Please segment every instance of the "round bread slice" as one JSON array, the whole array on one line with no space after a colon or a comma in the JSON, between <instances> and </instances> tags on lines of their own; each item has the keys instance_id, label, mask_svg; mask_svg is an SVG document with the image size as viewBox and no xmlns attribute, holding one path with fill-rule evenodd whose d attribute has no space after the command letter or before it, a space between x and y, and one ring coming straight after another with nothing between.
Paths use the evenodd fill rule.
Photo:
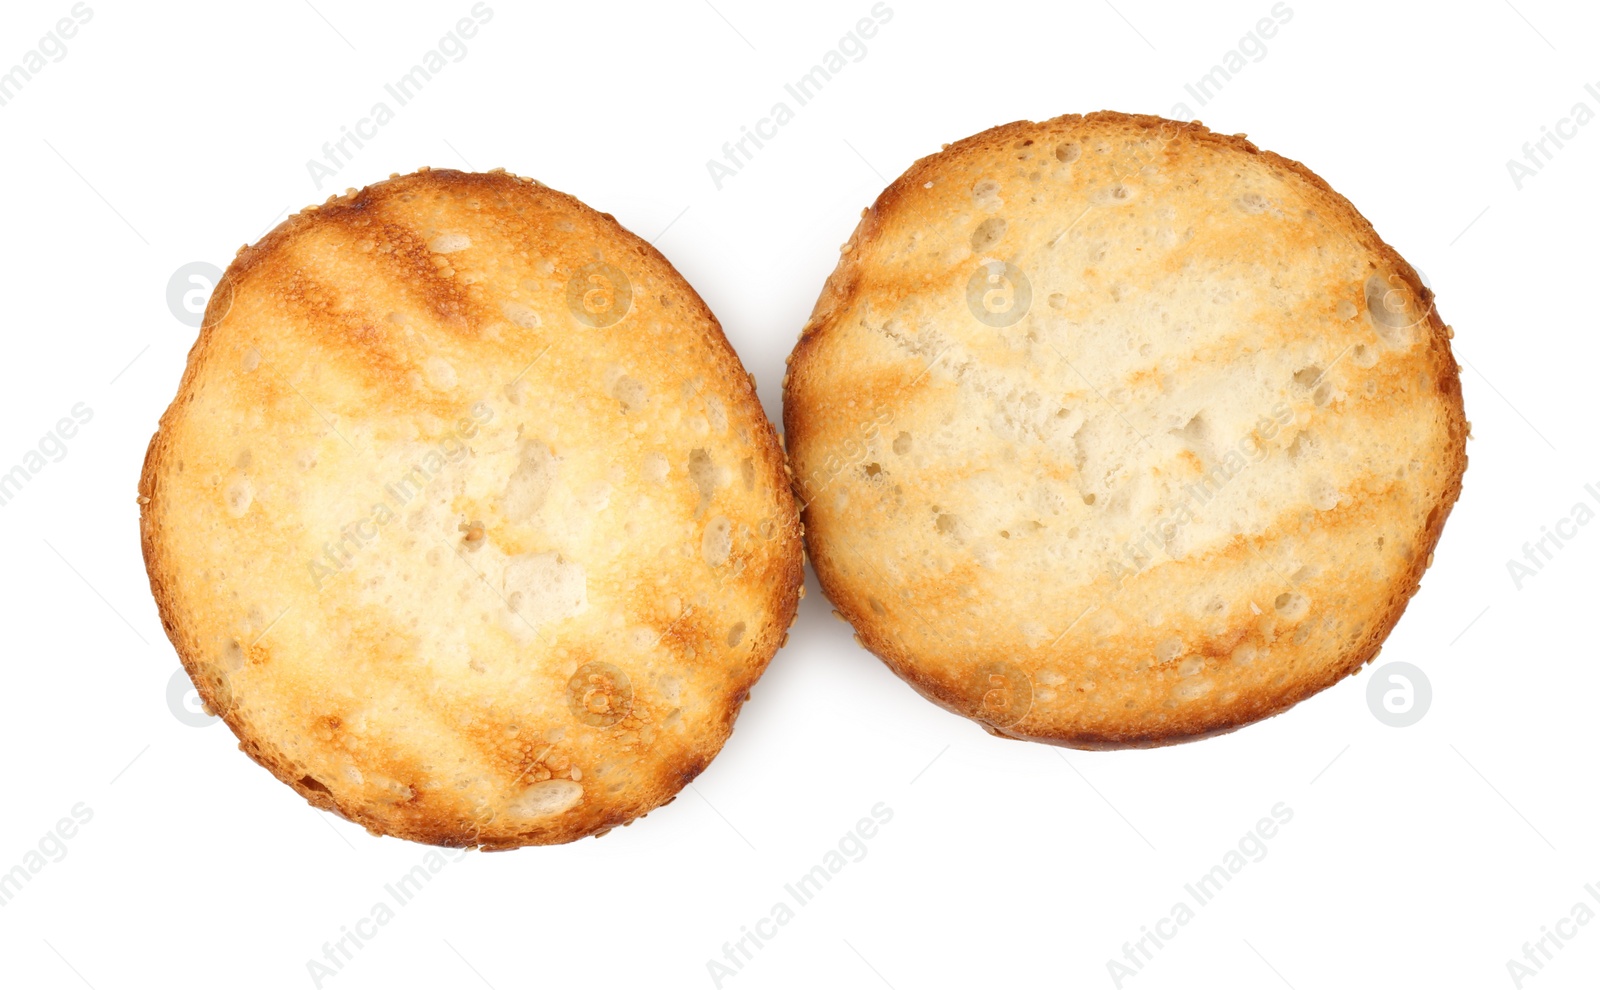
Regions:
<instances>
[{"instance_id":1,"label":"round bread slice","mask_svg":"<svg viewBox=\"0 0 1600 990\"><path fill-rule=\"evenodd\" d=\"M1414 592L1461 485L1466 434L1456 365L1426 284L1346 200L1303 166L1197 124L1108 112L999 126L918 161L866 210L791 357L784 404L787 447L803 509L807 547L823 588L863 644L925 696L1001 735L1093 748L1159 745L1218 733L1282 711L1370 661Z\"/></svg>"},{"instance_id":2,"label":"round bread slice","mask_svg":"<svg viewBox=\"0 0 1600 990\"><path fill-rule=\"evenodd\" d=\"M707 306L656 249L574 198L509 174L426 170L331 199L290 219L237 257L216 287L176 398L151 443L139 487L144 557L165 628L207 706L228 722L247 753L314 804L382 833L439 845L496 848L568 841L625 824L672 799L719 752L750 689L786 636L803 586L798 517L778 440L747 375Z\"/></svg>"}]
</instances>

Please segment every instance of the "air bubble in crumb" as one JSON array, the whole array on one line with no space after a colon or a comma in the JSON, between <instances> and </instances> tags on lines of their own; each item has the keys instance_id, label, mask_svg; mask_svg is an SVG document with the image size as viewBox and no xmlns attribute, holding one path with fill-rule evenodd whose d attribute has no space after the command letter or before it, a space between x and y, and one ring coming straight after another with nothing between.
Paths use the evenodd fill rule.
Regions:
<instances>
[{"instance_id":1,"label":"air bubble in crumb","mask_svg":"<svg viewBox=\"0 0 1600 990\"><path fill-rule=\"evenodd\" d=\"M1297 620L1303 617L1309 610L1309 599L1304 595L1293 592L1286 592L1278 595L1274 602L1274 607L1280 616L1288 620Z\"/></svg>"},{"instance_id":2,"label":"air bubble in crumb","mask_svg":"<svg viewBox=\"0 0 1600 990\"><path fill-rule=\"evenodd\" d=\"M238 478L226 490L225 499L229 514L236 518L242 517L249 508L253 500L253 486L248 478Z\"/></svg>"},{"instance_id":3,"label":"air bubble in crumb","mask_svg":"<svg viewBox=\"0 0 1600 990\"><path fill-rule=\"evenodd\" d=\"M536 312L524 304L512 301L502 303L501 309L502 313L517 326L527 329L538 328L541 324L541 319Z\"/></svg>"},{"instance_id":4,"label":"air bubble in crumb","mask_svg":"<svg viewBox=\"0 0 1600 990\"><path fill-rule=\"evenodd\" d=\"M560 813L570 809L582 801L583 787L574 781L553 778L536 783L525 790L511 808L512 814L522 818L538 818Z\"/></svg>"},{"instance_id":5,"label":"air bubble in crumb","mask_svg":"<svg viewBox=\"0 0 1600 990\"><path fill-rule=\"evenodd\" d=\"M700 500L695 512L696 517L700 515L710 506L718 483L718 472L714 463L708 452L702 448L696 448L690 452L688 471L690 478L700 495Z\"/></svg>"},{"instance_id":6,"label":"air bubble in crumb","mask_svg":"<svg viewBox=\"0 0 1600 990\"><path fill-rule=\"evenodd\" d=\"M728 633L726 641L729 647L737 647L742 640L746 629L746 624L743 622L738 622L731 627Z\"/></svg>"},{"instance_id":7,"label":"air bubble in crumb","mask_svg":"<svg viewBox=\"0 0 1600 990\"><path fill-rule=\"evenodd\" d=\"M988 251L996 245L1003 238L1007 228L1007 220L997 217L992 217L981 222L976 228L971 236L971 247L974 253L983 253Z\"/></svg>"},{"instance_id":8,"label":"air bubble in crumb","mask_svg":"<svg viewBox=\"0 0 1600 990\"><path fill-rule=\"evenodd\" d=\"M1094 204L1100 206L1114 206L1127 204L1135 199L1137 194L1136 188L1126 183L1117 182L1097 190L1091 194L1091 199Z\"/></svg>"},{"instance_id":9,"label":"air bubble in crumb","mask_svg":"<svg viewBox=\"0 0 1600 990\"><path fill-rule=\"evenodd\" d=\"M726 517L718 516L710 520L705 527L702 539L702 555L707 564L715 569L726 564L731 553L732 535L731 523Z\"/></svg>"},{"instance_id":10,"label":"air bubble in crumb","mask_svg":"<svg viewBox=\"0 0 1600 990\"><path fill-rule=\"evenodd\" d=\"M1287 449L1287 453L1291 461L1297 461L1308 454L1315 446L1308 433L1300 431Z\"/></svg>"},{"instance_id":11,"label":"air bubble in crumb","mask_svg":"<svg viewBox=\"0 0 1600 990\"><path fill-rule=\"evenodd\" d=\"M555 479L556 469L555 458L547 445L535 440L524 440L521 447L518 465L508 480L502 499L503 512L514 521L525 521L541 509Z\"/></svg>"},{"instance_id":12,"label":"air bubble in crumb","mask_svg":"<svg viewBox=\"0 0 1600 990\"><path fill-rule=\"evenodd\" d=\"M1312 484L1309 494L1309 499L1312 505L1321 512L1333 509L1339 504L1340 494L1337 488L1328 481L1319 481Z\"/></svg>"},{"instance_id":13,"label":"air bubble in crumb","mask_svg":"<svg viewBox=\"0 0 1600 990\"><path fill-rule=\"evenodd\" d=\"M456 233L449 233L436 236L429 243L429 249L435 253L443 254L457 252L470 247L471 241L467 235Z\"/></svg>"},{"instance_id":14,"label":"air bubble in crumb","mask_svg":"<svg viewBox=\"0 0 1600 990\"><path fill-rule=\"evenodd\" d=\"M975 184L972 191L973 197L980 208L991 211L999 209L1003 205L1003 201L999 195L1000 188L999 183L991 179L983 179Z\"/></svg>"},{"instance_id":15,"label":"air bubble in crumb","mask_svg":"<svg viewBox=\"0 0 1600 990\"><path fill-rule=\"evenodd\" d=\"M611 393L613 398L617 399L624 414L629 414L642 410L648 401L643 383L623 374L612 386Z\"/></svg>"}]
</instances>

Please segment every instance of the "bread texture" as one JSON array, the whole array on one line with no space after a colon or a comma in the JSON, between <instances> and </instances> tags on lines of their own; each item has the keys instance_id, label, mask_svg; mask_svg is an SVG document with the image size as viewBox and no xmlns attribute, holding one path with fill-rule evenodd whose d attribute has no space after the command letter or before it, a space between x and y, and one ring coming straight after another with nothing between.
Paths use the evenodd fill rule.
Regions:
<instances>
[{"instance_id":1,"label":"bread texture","mask_svg":"<svg viewBox=\"0 0 1600 990\"><path fill-rule=\"evenodd\" d=\"M799 339L785 383L785 434L811 558L824 591L864 645L926 697L1000 735L1089 748L1152 746L1209 736L1279 713L1370 662L1416 590L1462 482L1467 434L1456 363L1429 287L1348 202L1302 165L1193 123L1107 112L998 126L917 161L864 212Z\"/></svg>"},{"instance_id":2,"label":"bread texture","mask_svg":"<svg viewBox=\"0 0 1600 990\"><path fill-rule=\"evenodd\" d=\"M139 486L143 551L163 625L203 699L237 734L242 749L310 802L381 833L438 845L501 848L568 841L626 824L672 799L720 751L751 688L787 634L802 587L800 529L780 446L747 375L707 306L656 249L574 198L512 174L421 170L310 207L239 253L217 286L176 397L150 444Z\"/></svg>"}]
</instances>

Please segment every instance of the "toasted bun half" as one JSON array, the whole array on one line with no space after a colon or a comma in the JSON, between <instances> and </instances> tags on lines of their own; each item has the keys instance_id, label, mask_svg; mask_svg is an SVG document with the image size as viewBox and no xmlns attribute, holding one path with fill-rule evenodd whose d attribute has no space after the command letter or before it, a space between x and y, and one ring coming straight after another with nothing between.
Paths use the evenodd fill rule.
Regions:
<instances>
[{"instance_id":1,"label":"toasted bun half","mask_svg":"<svg viewBox=\"0 0 1600 990\"><path fill-rule=\"evenodd\" d=\"M391 179L302 212L238 255L216 288L177 395L150 445L139 488L144 557L165 628L207 706L228 722L248 754L312 803L382 833L439 845L496 848L563 842L623 825L672 799L720 750L751 687L787 634L801 588L800 528L779 445L747 375L707 306L657 250L572 197L508 174L433 170Z\"/></svg>"},{"instance_id":2,"label":"toasted bun half","mask_svg":"<svg viewBox=\"0 0 1600 990\"><path fill-rule=\"evenodd\" d=\"M1430 289L1350 204L1302 165L1201 127L1154 117L1101 113L997 126L917 162L865 211L794 350L785 387L786 438L811 557L824 590L865 646L926 697L1005 736L1093 748L1157 745L1211 735L1272 715L1349 675L1373 657L1415 591L1461 485L1467 436L1456 365Z\"/></svg>"}]
</instances>

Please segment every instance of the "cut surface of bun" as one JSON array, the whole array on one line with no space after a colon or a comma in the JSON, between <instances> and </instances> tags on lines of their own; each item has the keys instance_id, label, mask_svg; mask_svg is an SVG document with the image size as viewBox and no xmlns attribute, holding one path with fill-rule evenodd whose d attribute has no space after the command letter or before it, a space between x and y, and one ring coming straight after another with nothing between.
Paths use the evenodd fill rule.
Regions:
<instances>
[{"instance_id":1,"label":"cut surface of bun","mask_svg":"<svg viewBox=\"0 0 1600 990\"><path fill-rule=\"evenodd\" d=\"M626 824L668 801L719 752L750 689L786 635L801 588L800 530L780 447L748 377L707 306L654 248L572 197L510 174L428 170L378 183L298 214L237 256L217 287L176 398L151 442L139 488L143 550L164 626L207 706L227 721L248 754L309 801L381 833L434 844L494 848L567 841Z\"/></svg>"},{"instance_id":2,"label":"cut surface of bun","mask_svg":"<svg viewBox=\"0 0 1600 990\"><path fill-rule=\"evenodd\" d=\"M807 549L825 592L865 646L925 696L1001 735L1088 748L1152 746L1215 734L1275 714L1357 670L1374 656L1415 591L1461 485L1467 436L1456 363L1429 287L1350 204L1304 166L1195 124L1111 112L1001 125L916 162L865 211L794 350L785 384L785 436L805 524Z\"/></svg>"}]
</instances>

